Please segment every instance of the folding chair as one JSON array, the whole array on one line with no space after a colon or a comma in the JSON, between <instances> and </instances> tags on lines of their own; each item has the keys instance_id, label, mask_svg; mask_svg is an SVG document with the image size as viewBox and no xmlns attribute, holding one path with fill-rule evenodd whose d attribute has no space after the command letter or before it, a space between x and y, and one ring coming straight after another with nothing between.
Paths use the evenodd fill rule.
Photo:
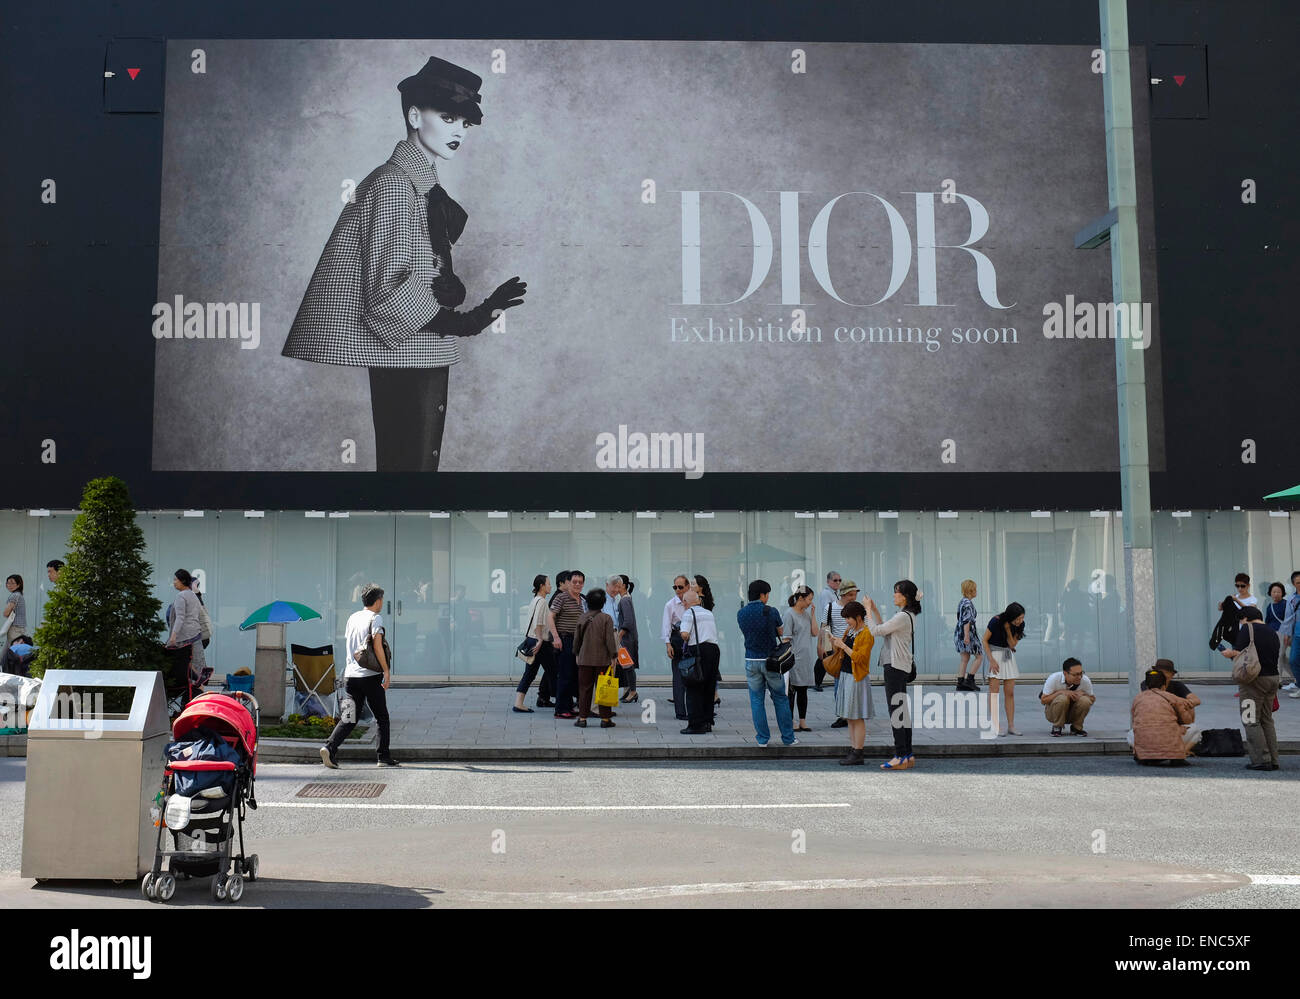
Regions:
<instances>
[{"instance_id":1,"label":"folding chair","mask_svg":"<svg viewBox=\"0 0 1300 999\"><path fill-rule=\"evenodd\" d=\"M330 717L338 717L338 700L333 645L314 648L291 644L291 656L295 693L295 702L301 702L304 709L309 708L314 697L320 705L322 712L326 710L326 699L333 699L333 708ZM306 715L307 710L301 710Z\"/></svg>"}]
</instances>

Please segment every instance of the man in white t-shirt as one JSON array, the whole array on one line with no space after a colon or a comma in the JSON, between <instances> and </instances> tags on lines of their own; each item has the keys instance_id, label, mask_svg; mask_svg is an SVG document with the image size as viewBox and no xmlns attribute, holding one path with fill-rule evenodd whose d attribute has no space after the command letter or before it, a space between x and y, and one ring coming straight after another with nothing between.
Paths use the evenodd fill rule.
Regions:
<instances>
[{"instance_id":1,"label":"man in white t-shirt","mask_svg":"<svg viewBox=\"0 0 1300 999\"><path fill-rule=\"evenodd\" d=\"M340 718L327 743L319 749L324 766L337 769L337 751L355 727L360 713L368 703L379 730L377 765L381 767L394 767L400 764L391 757L389 748L390 726L385 694L390 682L390 665L385 654L383 642L384 627L381 613L385 591L373 583L364 587L362 595L363 609L351 615L345 627L346 664L344 674L346 696L340 700ZM381 671L368 670L359 664L359 657L372 642L375 657L381 667Z\"/></svg>"},{"instance_id":2,"label":"man in white t-shirt","mask_svg":"<svg viewBox=\"0 0 1300 999\"><path fill-rule=\"evenodd\" d=\"M1068 720L1071 735L1088 736L1082 725L1095 700L1091 680L1085 675L1080 660L1072 657L1065 660L1061 670L1049 676L1045 682L1039 700L1045 707L1045 716L1052 726L1051 735L1062 736L1064 727Z\"/></svg>"}]
</instances>

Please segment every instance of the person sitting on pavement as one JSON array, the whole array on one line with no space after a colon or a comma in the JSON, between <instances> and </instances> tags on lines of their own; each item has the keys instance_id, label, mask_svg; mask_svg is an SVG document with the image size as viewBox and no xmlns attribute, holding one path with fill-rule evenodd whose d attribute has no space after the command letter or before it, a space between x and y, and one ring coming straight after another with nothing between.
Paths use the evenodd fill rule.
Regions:
<instances>
[{"instance_id":1,"label":"person sitting on pavement","mask_svg":"<svg viewBox=\"0 0 1300 999\"><path fill-rule=\"evenodd\" d=\"M1184 698L1194 708L1200 706L1201 700L1186 684L1173 678L1178 674L1173 660L1163 658L1156 661L1154 669L1161 671L1166 676L1166 683L1164 689L1176 696ZM1142 689L1148 689L1145 679L1142 684Z\"/></svg>"},{"instance_id":2,"label":"person sitting on pavement","mask_svg":"<svg viewBox=\"0 0 1300 999\"><path fill-rule=\"evenodd\" d=\"M1071 657L1063 662L1062 669L1048 677L1040 695L1040 701L1045 707L1045 716L1052 726L1051 736L1063 736L1064 725L1068 722L1071 735L1086 737L1087 733L1082 724L1096 700L1091 680L1084 673L1083 667L1079 659Z\"/></svg>"},{"instance_id":3,"label":"person sitting on pavement","mask_svg":"<svg viewBox=\"0 0 1300 999\"><path fill-rule=\"evenodd\" d=\"M1185 698L1179 697L1165 689L1167 679L1164 671L1153 669L1146 673L1144 687L1131 704L1132 734L1132 745L1135 761L1145 765L1165 763L1184 767L1189 750L1200 738L1200 729L1194 725L1194 708Z\"/></svg>"}]
</instances>

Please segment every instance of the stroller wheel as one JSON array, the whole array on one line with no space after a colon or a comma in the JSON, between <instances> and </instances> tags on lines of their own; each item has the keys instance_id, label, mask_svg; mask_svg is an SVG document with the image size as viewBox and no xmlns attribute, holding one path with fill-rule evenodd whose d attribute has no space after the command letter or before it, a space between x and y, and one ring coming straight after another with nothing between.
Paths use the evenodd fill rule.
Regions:
<instances>
[{"instance_id":1,"label":"stroller wheel","mask_svg":"<svg viewBox=\"0 0 1300 999\"><path fill-rule=\"evenodd\" d=\"M226 890L226 896L228 901L232 903L238 902L242 897L244 884L242 876L236 874L231 876L227 881Z\"/></svg>"},{"instance_id":2,"label":"stroller wheel","mask_svg":"<svg viewBox=\"0 0 1300 999\"><path fill-rule=\"evenodd\" d=\"M147 900L153 900L153 895L155 882L155 878L152 872L145 874L141 882L141 894Z\"/></svg>"},{"instance_id":3,"label":"stroller wheel","mask_svg":"<svg viewBox=\"0 0 1300 999\"><path fill-rule=\"evenodd\" d=\"M175 876L169 873L164 873L159 876L156 882L155 892L158 899L163 902L167 902L173 897L176 887L176 880Z\"/></svg>"},{"instance_id":4,"label":"stroller wheel","mask_svg":"<svg viewBox=\"0 0 1300 999\"><path fill-rule=\"evenodd\" d=\"M225 901L227 893L225 877L221 875L216 875L211 879L210 886L212 896L215 901Z\"/></svg>"},{"instance_id":5,"label":"stroller wheel","mask_svg":"<svg viewBox=\"0 0 1300 999\"><path fill-rule=\"evenodd\" d=\"M259 859L257 854L251 854L247 859L244 865L244 872L248 881L253 882L257 881L259 870Z\"/></svg>"}]
</instances>

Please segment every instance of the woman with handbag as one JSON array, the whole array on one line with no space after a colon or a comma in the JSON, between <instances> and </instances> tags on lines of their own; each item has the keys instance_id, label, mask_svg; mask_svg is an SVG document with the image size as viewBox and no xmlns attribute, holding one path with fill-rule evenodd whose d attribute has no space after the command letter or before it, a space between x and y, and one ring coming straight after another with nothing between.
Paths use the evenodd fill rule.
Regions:
<instances>
[{"instance_id":1,"label":"woman with handbag","mask_svg":"<svg viewBox=\"0 0 1300 999\"><path fill-rule=\"evenodd\" d=\"M617 645L611 616L603 611L607 598L605 590L593 587L585 596L587 609L578 622L573 644L578 670L579 697L577 727L587 728L587 719L590 714L597 677L617 662ZM602 728L614 727L611 709L603 704L598 708Z\"/></svg>"},{"instance_id":2,"label":"woman with handbag","mask_svg":"<svg viewBox=\"0 0 1300 999\"><path fill-rule=\"evenodd\" d=\"M867 608L876 623L869 626L874 637L888 636L889 640L882 648L881 661L887 697L887 703L895 747L895 757L880 766L882 770L900 770L913 768L912 725L906 687L916 677L915 656L915 617L921 613L920 594L914 582L905 579L894 583L893 602L898 611L886 622L882 622L879 610L872 599L868 599Z\"/></svg>"},{"instance_id":3,"label":"woman with handbag","mask_svg":"<svg viewBox=\"0 0 1300 999\"><path fill-rule=\"evenodd\" d=\"M683 647L681 661L683 681L686 685L687 727L681 730L681 734L706 734L712 731L714 696L719 678L720 649L716 621L712 612L703 602L703 594L697 589L688 589L683 596L683 614L680 631Z\"/></svg>"},{"instance_id":4,"label":"woman with handbag","mask_svg":"<svg viewBox=\"0 0 1300 999\"><path fill-rule=\"evenodd\" d=\"M1007 722L1006 735L1018 736L1022 734L1014 727L1015 704L1014 699L1015 680L1020 676L1013 651L1025 633L1025 608L1020 603L1012 601L1000 614L991 618L982 636L982 643L989 662L988 688L990 700L990 714L996 727L999 720L997 701L1000 687L1005 686L1004 704Z\"/></svg>"},{"instance_id":5,"label":"woman with handbag","mask_svg":"<svg viewBox=\"0 0 1300 999\"><path fill-rule=\"evenodd\" d=\"M516 696L512 711L516 713L533 713L523 705L526 694L539 669L544 670L544 677L551 672L555 661L553 650L561 648L561 643L555 628L554 616L549 607L548 597L552 587L548 576L539 573L533 580L533 598L530 605L528 622L524 634L525 644L530 639L535 640L531 659L521 654L520 658L525 662L525 669L516 690Z\"/></svg>"},{"instance_id":6,"label":"woman with handbag","mask_svg":"<svg viewBox=\"0 0 1300 999\"><path fill-rule=\"evenodd\" d=\"M848 754L840 761L840 766L864 765L867 709L869 698L869 670L870 658L875 639L866 626L866 608L858 601L852 600L842 606L841 612L847 627L843 638L836 637L832 639L837 654L826 661L827 672L837 677L835 692L837 715L846 720L849 731L850 747Z\"/></svg>"},{"instance_id":7,"label":"woman with handbag","mask_svg":"<svg viewBox=\"0 0 1300 999\"><path fill-rule=\"evenodd\" d=\"M639 698L636 687L636 671L639 660L639 639L635 611L631 597L635 585L628 575L620 574L622 586L618 602L618 617L619 627L616 635L616 639L631 661L630 665L620 664L620 673L625 691L621 698L623 703L637 702Z\"/></svg>"},{"instance_id":8,"label":"woman with handbag","mask_svg":"<svg viewBox=\"0 0 1300 999\"><path fill-rule=\"evenodd\" d=\"M817 621L811 611L814 595L810 587L804 586L796 590L788 599L789 609L783 613L783 634L790 636L795 656L795 664L789 673L788 679L791 708L795 731L811 731L806 722L808 690L814 683L814 665L817 660L817 640L819 633Z\"/></svg>"},{"instance_id":9,"label":"woman with handbag","mask_svg":"<svg viewBox=\"0 0 1300 999\"><path fill-rule=\"evenodd\" d=\"M706 577L700 574L694 574L692 587L700 598L698 605L711 614L715 608L715 603L709 582ZM713 697L713 709L721 705L721 698L717 694L715 685ZM717 710L712 710L710 716L710 725L711 725ZM717 681L720 682L720 674Z\"/></svg>"}]
</instances>

